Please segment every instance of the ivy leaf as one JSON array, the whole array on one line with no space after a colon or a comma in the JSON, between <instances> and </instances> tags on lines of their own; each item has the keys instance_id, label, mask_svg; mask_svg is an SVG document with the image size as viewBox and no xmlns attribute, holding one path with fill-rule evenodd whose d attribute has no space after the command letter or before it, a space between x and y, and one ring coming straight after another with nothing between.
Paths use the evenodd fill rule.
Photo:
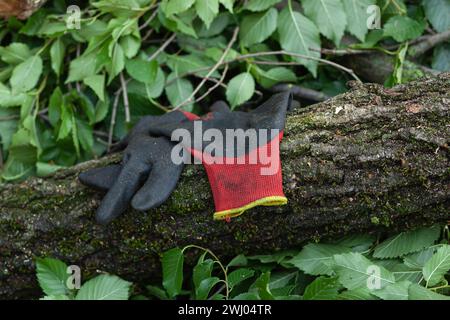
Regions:
<instances>
[{"instance_id":1,"label":"ivy leaf","mask_svg":"<svg viewBox=\"0 0 450 320\"><path fill-rule=\"evenodd\" d=\"M322 276L317 278L311 283L306 287L305 292L303 298L305 300L335 300L338 295L338 291L340 287L339 283L336 277L332 278Z\"/></svg>"},{"instance_id":2,"label":"ivy leaf","mask_svg":"<svg viewBox=\"0 0 450 320\"><path fill-rule=\"evenodd\" d=\"M184 256L182 250L179 248L174 248L165 252L162 257L163 281L163 286L167 292L170 298L177 296L181 291L183 279L183 272Z\"/></svg>"},{"instance_id":3,"label":"ivy leaf","mask_svg":"<svg viewBox=\"0 0 450 320\"><path fill-rule=\"evenodd\" d=\"M450 300L449 296L442 295L425 288L417 284L411 284L409 288L409 300Z\"/></svg>"},{"instance_id":4,"label":"ivy leaf","mask_svg":"<svg viewBox=\"0 0 450 320\"><path fill-rule=\"evenodd\" d=\"M132 60L128 60L126 63L126 69L129 75L134 79L143 83L150 84L154 82L158 71L158 64L157 60L147 61L139 57Z\"/></svg>"},{"instance_id":5,"label":"ivy leaf","mask_svg":"<svg viewBox=\"0 0 450 320\"><path fill-rule=\"evenodd\" d=\"M335 263L333 267L339 277L339 282L343 284L346 288L351 290L361 288L367 288L368 282L371 278L379 283L379 290L390 284L395 283L395 278L393 274L381 266L376 265L361 254L353 252L334 256L333 258ZM373 274L372 270L375 266L379 271L377 274Z\"/></svg>"},{"instance_id":6,"label":"ivy leaf","mask_svg":"<svg viewBox=\"0 0 450 320\"><path fill-rule=\"evenodd\" d=\"M333 41L337 45L339 45L347 24L347 18L342 4L340 0L301 0L305 13L316 25L324 36Z\"/></svg>"},{"instance_id":7,"label":"ivy leaf","mask_svg":"<svg viewBox=\"0 0 450 320\"><path fill-rule=\"evenodd\" d=\"M128 300L130 292L131 283L124 280L116 276L112 275L100 275L88 281L81 287L76 296L76 300Z\"/></svg>"},{"instance_id":8,"label":"ivy leaf","mask_svg":"<svg viewBox=\"0 0 450 320\"><path fill-rule=\"evenodd\" d=\"M450 29L450 1L446 0L422 0L422 4L425 10L426 16L431 23L434 29L439 32L444 32Z\"/></svg>"},{"instance_id":9,"label":"ivy leaf","mask_svg":"<svg viewBox=\"0 0 450 320\"><path fill-rule=\"evenodd\" d=\"M182 78L176 78L176 73L171 73L167 79L170 83L171 80L176 79L165 88L166 95L172 106L177 106L185 101L190 97L194 89L190 81L186 79ZM192 111L193 106L192 102L182 107L182 109L188 111Z\"/></svg>"},{"instance_id":10,"label":"ivy leaf","mask_svg":"<svg viewBox=\"0 0 450 320\"><path fill-rule=\"evenodd\" d=\"M64 295L68 292L66 282L69 276L67 272L67 265L62 261L50 258L43 259L39 258L36 261L36 269L38 281L41 288L46 295Z\"/></svg>"},{"instance_id":11,"label":"ivy leaf","mask_svg":"<svg viewBox=\"0 0 450 320\"><path fill-rule=\"evenodd\" d=\"M265 11L266 10L273 7L276 3L277 4L283 0L251 0L247 2L246 2L244 6L244 9L255 12Z\"/></svg>"},{"instance_id":12,"label":"ivy leaf","mask_svg":"<svg viewBox=\"0 0 450 320\"><path fill-rule=\"evenodd\" d=\"M4 47L0 47L0 56L3 61L7 63L12 65L16 65L27 60L30 56L31 58L31 52L27 45L23 43L18 43L14 42L9 45L10 46Z\"/></svg>"},{"instance_id":13,"label":"ivy leaf","mask_svg":"<svg viewBox=\"0 0 450 320\"><path fill-rule=\"evenodd\" d=\"M201 20L203 21L208 30L211 24L211 23L217 15L219 11L219 4L218 0L196 0L195 7L196 5L196 11Z\"/></svg>"},{"instance_id":14,"label":"ivy leaf","mask_svg":"<svg viewBox=\"0 0 450 320\"><path fill-rule=\"evenodd\" d=\"M308 274L313 275L332 275L333 271L329 263L333 261L333 256L337 254L347 253L352 249L342 246L327 244L317 244L311 243L304 246L300 253L286 262L289 263Z\"/></svg>"},{"instance_id":15,"label":"ivy leaf","mask_svg":"<svg viewBox=\"0 0 450 320\"><path fill-rule=\"evenodd\" d=\"M445 43L438 46L435 48L434 53L432 64L433 69L445 72L449 72L450 70L450 45L449 43Z\"/></svg>"},{"instance_id":16,"label":"ivy leaf","mask_svg":"<svg viewBox=\"0 0 450 320\"><path fill-rule=\"evenodd\" d=\"M427 286L433 286L437 284L443 280L444 276L450 269L450 245L444 245L438 249L436 253L426 263L423 268L423 272L424 278L427 282Z\"/></svg>"},{"instance_id":17,"label":"ivy leaf","mask_svg":"<svg viewBox=\"0 0 450 320\"><path fill-rule=\"evenodd\" d=\"M367 20L369 16L367 12L367 8L371 5L373 5L377 2L374 0L343 0L343 4L345 12L348 18L348 24L347 28L349 32L356 36L361 42L365 42L365 37L368 31L367 24Z\"/></svg>"},{"instance_id":18,"label":"ivy leaf","mask_svg":"<svg viewBox=\"0 0 450 320\"><path fill-rule=\"evenodd\" d=\"M10 81L11 87L13 92L17 93L29 91L35 87L41 75L43 67L43 63L41 58L38 54L34 56L30 57L23 62L16 66L13 71Z\"/></svg>"},{"instance_id":19,"label":"ivy leaf","mask_svg":"<svg viewBox=\"0 0 450 320\"><path fill-rule=\"evenodd\" d=\"M371 291L372 294L384 300L408 300L409 295L408 290L411 283L410 281L402 281L392 284L388 285L385 287L379 290L375 290Z\"/></svg>"},{"instance_id":20,"label":"ivy leaf","mask_svg":"<svg viewBox=\"0 0 450 320\"><path fill-rule=\"evenodd\" d=\"M104 88L105 90L105 76L106 75L103 74L99 75L93 75L88 77L83 80L83 82L93 90L97 95L101 101L104 101L105 97Z\"/></svg>"},{"instance_id":21,"label":"ivy leaf","mask_svg":"<svg viewBox=\"0 0 450 320\"><path fill-rule=\"evenodd\" d=\"M61 66L63 61L65 50L65 46L61 38L57 38L50 48L51 64L51 66L54 72L59 76L60 76L61 70Z\"/></svg>"},{"instance_id":22,"label":"ivy leaf","mask_svg":"<svg viewBox=\"0 0 450 320\"><path fill-rule=\"evenodd\" d=\"M393 38L398 42L403 42L420 37L425 29L425 23L416 21L409 17L405 16L393 16L388 20L384 26L384 36L389 36Z\"/></svg>"},{"instance_id":23,"label":"ivy leaf","mask_svg":"<svg viewBox=\"0 0 450 320\"><path fill-rule=\"evenodd\" d=\"M226 96L227 100L230 104L232 109L246 101L250 99L253 95L255 88L255 82L251 74L247 72L238 75L232 78L228 84L228 87L226 91Z\"/></svg>"},{"instance_id":24,"label":"ivy leaf","mask_svg":"<svg viewBox=\"0 0 450 320\"><path fill-rule=\"evenodd\" d=\"M240 28L240 41L242 45L248 47L254 44L263 42L265 40L274 32L277 26L277 22L278 12L274 7L265 12L247 15L243 19Z\"/></svg>"},{"instance_id":25,"label":"ivy leaf","mask_svg":"<svg viewBox=\"0 0 450 320\"><path fill-rule=\"evenodd\" d=\"M307 56L313 58L320 58L320 52L310 50L310 48L315 48L320 49L321 43L318 29L316 28L315 24L298 12L293 11L290 6L284 9L279 16L278 23L278 29L280 45L286 51ZM302 64L315 76L317 75L317 70L318 62L313 60L297 57L292 58Z\"/></svg>"},{"instance_id":26,"label":"ivy leaf","mask_svg":"<svg viewBox=\"0 0 450 320\"><path fill-rule=\"evenodd\" d=\"M419 251L431 245L439 238L440 230L440 226L434 226L430 228L423 228L411 231L403 232L386 240L377 246L374 251L373 257L381 259L400 257L411 253Z\"/></svg>"}]
</instances>

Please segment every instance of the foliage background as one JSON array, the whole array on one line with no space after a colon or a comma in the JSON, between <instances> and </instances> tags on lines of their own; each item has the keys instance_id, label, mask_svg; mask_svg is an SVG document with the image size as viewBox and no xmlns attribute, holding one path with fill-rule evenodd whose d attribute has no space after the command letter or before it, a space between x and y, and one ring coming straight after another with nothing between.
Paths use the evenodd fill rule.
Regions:
<instances>
[{"instance_id":1,"label":"foliage background","mask_svg":"<svg viewBox=\"0 0 450 320\"><path fill-rule=\"evenodd\" d=\"M128 0L75 1L81 10L78 29L77 13L63 0L49 2L25 21L12 18L0 21L0 181L14 181L32 175L44 176L56 170L104 154L142 115L159 114L180 108L198 113L204 112L210 103L225 98L233 108L249 109L285 83L296 90L296 97L305 105L345 91L347 80L361 81L360 70L347 67L343 58L362 54L381 53L394 59L393 72L383 80L387 87L427 74L450 70L450 0L287 0ZM386 239L357 235L323 244L309 244L299 250L252 257L238 256L226 265L205 248L198 248L200 257L193 270L182 269L185 251L194 247L172 249L163 255L163 286L148 286L138 298L156 297L162 299L185 297L196 299L447 299L450 259L448 228L432 227L395 235ZM86 282L79 291L68 290L64 284L67 279L64 262L47 258L37 260L37 275L47 299L128 299L133 285L112 275L103 275ZM372 293L364 287L369 276L366 268L371 265L380 266L382 289ZM379 5L381 16L381 29L367 30L368 6ZM416 53L418 46L439 35L441 40Z\"/></svg>"},{"instance_id":2,"label":"foliage background","mask_svg":"<svg viewBox=\"0 0 450 320\"><path fill-rule=\"evenodd\" d=\"M245 1L225 0L127 0L75 1L81 10L79 14L64 0L50 2L24 21L11 18L0 22L0 154L1 179L8 181L25 178L30 175L46 175L58 169L101 155L116 141L121 138L138 118L147 114L159 114L178 108L202 113L212 101L226 98L233 108L249 108L263 99L275 84L287 83L313 89L312 99L320 100L346 90L345 83L351 79L358 79L357 72L339 64L339 58L343 55L375 51L396 57L395 69L391 77L385 80L388 86L409 80L402 73L408 46L423 38L450 29L450 0L405 1L401 0L300 0L249 0ZM450 46L447 40L420 57L418 62L427 69L450 70ZM367 27L367 7L373 4L380 5L382 29L369 31ZM413 76L424 75L418 68Z\"/></svg>"}]
</instances>

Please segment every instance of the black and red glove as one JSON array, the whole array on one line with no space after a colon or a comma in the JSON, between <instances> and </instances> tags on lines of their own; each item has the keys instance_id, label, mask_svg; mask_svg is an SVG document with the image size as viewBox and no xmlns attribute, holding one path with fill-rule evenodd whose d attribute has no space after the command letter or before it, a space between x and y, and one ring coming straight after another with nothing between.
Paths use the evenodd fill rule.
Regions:
<instances>
[{"instance_id":1,"label":"black and red glove","mask_svg":"<svg viewBox=\"0 0 450 320\"><path fill-rule=\"evenodd\" d=\"M274 206L283 205L287 203L282 187L282 180L279 144L283 136L286 114L291 105L292 99L290 92L283 92L275 95L256 109L249 112L231 112L225 102L217 102L211 108L211 112L201 118L193 114L181 110L172 113L183 113L187 120L177 123L169 121L165 123L163 121L156 126L146 126L149 134L157 136L161 135L171 138L175 136L183 136L182 129L192 137L181 142L184 146L196 158L201 160L206 170L213 194L216 210L214 214L214 219L226 219L240 215L245 211L256 206ZM234 132L247 133L246 141L235 141L235 136L231 137L226 135L230 130ZM202 137L198 137L200 124ZM216 138L221 135L225 139L221 140ZM247 143L251 138L255 143Z\"/></svg>"}]
</instances>

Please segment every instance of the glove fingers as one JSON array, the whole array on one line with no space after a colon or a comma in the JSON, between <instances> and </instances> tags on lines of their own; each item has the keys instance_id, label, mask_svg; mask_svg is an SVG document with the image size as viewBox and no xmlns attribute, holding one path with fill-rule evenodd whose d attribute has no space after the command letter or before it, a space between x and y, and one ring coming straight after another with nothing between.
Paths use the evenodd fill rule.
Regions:
<instances>
[{"instance_id":1,"label":"glove fingers","mask_svg":"<svg viewBox=\"0 0 450 320\"><path fill-rule=\"evenodd\" d=\"M217 101L210 107L210 111L213 112L231 112L231 110L228 105L225 101Z\"/></svg>"},{"instance_id":2,"label":"glove fingers","mask_svg":"<svg viewBox=\"0 0 450 320\"><path fill-rule=\"evenodd\" d=\"M120 173L122 166L120 165L113 165L109 166L100 168L96 168L83 172L79 174L79 181L83 184L90 187L103 191L107 191L113 185Z\"/></svg>"},{"instance_id":3,"label":"glove fingers","mask_svg":"<svg viewBox=\"0 0 450 320\"><path fill-rule=\"evenodd\" d=\"M129 161L124 166L117 179L104 198L96 214L96 221L101 224L106 224L108 223L121 214L128 208L130 201L148 174L151 168L152 167L141 162Z\"/></svg>"},{"instance_id":4,"label":"glove fingers","mask_svg":"<svg viewBox=\"0 0 450 320\"><path fill-rule=\"evenodd\" d=\"M183 169L183 165L176 165L170 161L158 162L154 164L146 182L135 195L132 200L132 207L137 210L144 211L148 210L151 208L156 207L165 202L175 188Z\"/></svg>"}]
</instances>

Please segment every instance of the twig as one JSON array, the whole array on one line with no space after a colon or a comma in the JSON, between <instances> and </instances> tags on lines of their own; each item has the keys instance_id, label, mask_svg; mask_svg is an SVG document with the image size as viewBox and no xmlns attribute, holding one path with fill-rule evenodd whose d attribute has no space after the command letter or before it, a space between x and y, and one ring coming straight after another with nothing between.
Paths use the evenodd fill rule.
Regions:
<instances>
[{"instance_id":1,"label":"twig","mask_svg":"<svg viewBox=\"0 0 450 320\"><path fill-rule=\"evenodd\" d=\"M155 10L145 22L145 23L140 26L139 27L139 31L140 31L146 28L153 20L156 16L158 12L158 8L157 10Z\"/></svg>"},{"instance_id":2,"label":"twig","mask_svg":"<svg viewBox=\"0 0 450 320\"><path fill-rule=\"evenodd\" d=\"M321 92L311 89L289 84L277 84L270 88L270 91L275 92L282 92L287 91L289 90L294 96L305 99L320 102L327 100L331 97Z\"/></svg>"},{"instance_id":3,"label":"twig","mask_svg":"<svg viewBox=\"0 0 450 320\"><path fill-rule=\"evenodd\" d=\"M413 57L417 57L423 54L437 45L443 42L450 40L450 30L447 30L447 31L425 37L422 41L415 45L410 47L409 51L409 55Z\"/></svg>"},{"instance_id":4,"label":"twig","mask_svg":"<svg viewBox=\"0 0 450 320\"><path fill-rule=\"evenodd\" d=\"M225 68L220 79L211 87L201 96L194 101L196 104L205 98L213 91L218 87L222 85L228 71L228 65L225 65ZM207 79L210 80L211 82L211 79Z\"/></svg>"},{"instance_id":5,"label":"twig","mask_svg":"<svg viewBox=\"0 0 450 320\"><path fill-rule=\"evenodd\" d=\"M119 101L120 94L116 94L115 97L112 112L110 125L108 139L108 149L107 147L108 152L109 152L112 145L113 136L115 123L116 121L117 110Z\"/></svg>"},{"instance_id":6,"label":"twig","mask_svg":"<svg viewBox=\"0 0 450 320\"><path fill-rule=\"evenodd\" d=\"M173 108L173 111L178 109L183 106L192 102L195 96L198 92L203 86L206 82L209 77L217 70L219 66L223 64L226 56L234 43L236 41L239 30L239 27L236 27L233 33L233 35L226 48L220 58L217 62L209 71L199 84L185 101L179 104Z\"/></svg>"},{"instance_id":7,"label":"twig","mask_svg":"<svg viewBox=\"0 0 450 320\"><path fill-rule=\"evenodd\" d=\"M130 116L129 103L127 87L127 84L123 75L123 72L121 72L120 75L120 81L121 83L123 100L125 112L125 119L126 123L129 123L131 118Z\"/></svg>"},{"instance_id":8,"label":"twig","mask_svg":"<svg viewBox=\"0 0 450 320\"><path fill-rule=\"evenodd\" d=\"M176 35L174 32L161 46L161 47L156 50L147 60L150 61L154 60L162 51L164 51L167 46L175 39Z\"/></svg>"}]
</instances>

